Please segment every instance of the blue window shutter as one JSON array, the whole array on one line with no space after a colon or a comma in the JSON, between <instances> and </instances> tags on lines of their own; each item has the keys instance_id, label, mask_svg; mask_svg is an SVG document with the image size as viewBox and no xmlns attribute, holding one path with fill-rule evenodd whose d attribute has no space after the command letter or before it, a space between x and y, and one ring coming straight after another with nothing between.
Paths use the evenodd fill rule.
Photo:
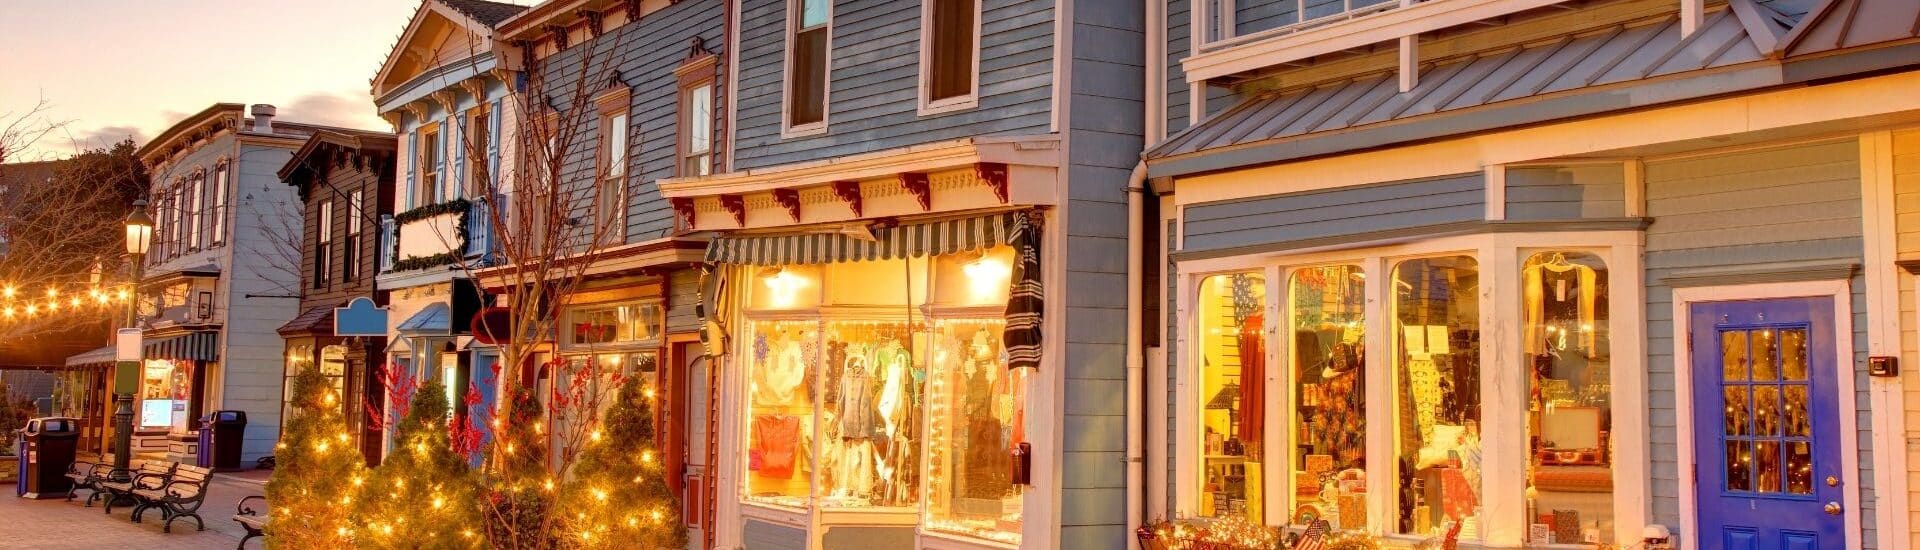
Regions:
<instances>
[{"instance_id":1,"label":"blue window shutter","mask_svg":"<svg viewBox=\"0 0 1920 550\"><path fill-rule=\"evenodd\" d=\"M416 205L415 184L419 168L419 156L417 152L418 138L418 132L409 132L407 136L407 163L408 169L405 175L405 199L404 206L401 210L409 210Z\"/></svg>"},{"instance_id":2,"label":"blue window shutter","mask_svg":"<svg viewBox=\"0 0 1920 550\"><path fill-rule=\"evenodd\" d=\"M451 134L454 129L449 116L443 115L440 125L439 149L436 155L436 172L438 179L434 193L433 201L437 203L446 201L448 197L446 191L448 182L451 178L447 168L447 145L453 140Z\"/></svg>"},{"instance_id":3,"label":"blue window shutter","mask_svg":"<svg viewBox=\"0 0 1920 550\"><path fill-rule=\"evenodd\" d=\"M492 179L492 187L497 189L499 185L499 146L501 138L501 119L504 118L503 99L497 99L493 102L489 122L492 126L488 133L489 142L486 144L488 173Z\"/></svg>"},{"instance_id":4,"label":"blue window shutter","mask_svg":"<svg viewBox=\"0 0 1920 550\"><path fill-rule=\"evenodd\" d=\"M465 141L467 137L466 117L455 114L453 118L457 132L449 142L453 150L452 158L455 168L454 176L447 187L452 190L448 197L464 197L466 177L466 165L465 160L467 149Z\"/></svg>"}]
</instances>

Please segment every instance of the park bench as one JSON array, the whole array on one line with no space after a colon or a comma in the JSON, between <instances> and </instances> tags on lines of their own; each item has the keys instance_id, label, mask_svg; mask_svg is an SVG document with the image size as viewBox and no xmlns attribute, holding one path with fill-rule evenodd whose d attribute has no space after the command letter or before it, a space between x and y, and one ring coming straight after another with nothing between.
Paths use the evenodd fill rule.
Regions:
<instances>
[{"instance_id":1,"label":"park bench","mask_svg":"<svg viewBox=\"0 0 1920 550\"><path fill-rule=\"evenodd\" d=\"M159 509L164 518L163 532L171 533L171 525L175 520L185 517L194 518L198 530L205 531L204 522L196 511L204 502L212 476L211 469L197 466L179 465L163 485L157 488L134 487L132 494L140 502L133 512L131 521L139 523L145 510Z\"/></svg>"},{"instance_id":2,"label":"park bench","mask_svg":"<svg viewBox=\"0 0 1920 550\"><path fill-rule=\"evenodd\" d=\"M264 514L264 510L256 510L248 505L249 501L258 499L264 509L265 505L265 497L260 495L251 495L240 500L236 507L236 512L232 519L246 531L246 535L242 538L235 550L244 550L246 542L250 539L263 536L268 520L268 516Z\"/></svg>"},{"instance_id":3,"label":"park bench","mask_svg":"<svg viewBox=\"0 0 1920 550\"><path fill-rule=\"evenodd\" d=\"M65 499L71 502L76 496L75 491L86 488L91 493L85 504L90 507L102 491L98 488L97 483L109 480L105 474L111 470L111 465L82 461L76 461L70 464L64 476L72 482Z\"/></svg>"},{"instance_id":4,"label":"park bench","mask_svg":"<svg viewBox=\"0 0 1920 550\"><path fill-rule=\"evenodd\" d=\"M162 489L166 486L178 464L174 462L158 461L146 461L136 470L127 470L116 468L111 469L107 475L108 479L95 484L96 488L107 493L105 513L111 514L113 506L116 502L125 501L140 502L134 495L135 489Z\"/></svg>"}]
</instances>

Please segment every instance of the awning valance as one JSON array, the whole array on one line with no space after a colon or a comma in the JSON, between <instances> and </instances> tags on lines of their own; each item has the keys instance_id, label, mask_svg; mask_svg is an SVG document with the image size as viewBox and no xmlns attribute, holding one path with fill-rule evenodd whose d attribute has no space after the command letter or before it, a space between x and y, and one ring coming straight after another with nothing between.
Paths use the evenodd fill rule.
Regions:
<instances>
[{"instance_id":1,"label":"awning valance","mask_svg":"<svg viewBox=\"0 0 1920 550\"><path fill-rule=\"evenodd\" d=\"M407 336L445 336L451 334L452 313L448 304L436 302L428 305L403 322L397 327L397 331Z\"/></svg>"},{"instance_id":2,"label":"awning valance","mask_svg":"<svg viewBox=\"0 0 1920 550\"><path fill-rule=\"evenodd\" d=\"M706 260L711 263L759 265L793 265L885 260L967 252L1011 243L1029 224L1026 212L1008 212L981 216L910 224L872 230L873 240L837 233L723 236L712 240L708 246Z\"/></svg>"},{"instance_id":3,"label":"awning valance","mask_svg":"<svg viewBox=\"0 0 1920 550\"><path fill-rule=\"evenodd\" d=\"M184 334L152 340L145 343L143 347L143 358L151 359L218 361L218 332L204 331Z\"/></svg>"},{"instance_id":4,"label":"awning valance","mask_svg":"<svg viewBox=\"0 0 1920 550\"><path fill-rule=\"evenodd\" d=\"M68 357L64 364L69 367L77 367L112 366L116 361L116 347L111 345Z\"/></svg>"}]
</instances>

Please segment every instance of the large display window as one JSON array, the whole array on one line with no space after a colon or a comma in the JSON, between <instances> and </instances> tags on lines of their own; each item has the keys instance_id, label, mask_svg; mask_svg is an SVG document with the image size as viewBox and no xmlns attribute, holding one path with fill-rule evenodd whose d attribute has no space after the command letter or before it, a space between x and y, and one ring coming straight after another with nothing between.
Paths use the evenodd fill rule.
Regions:
<instances>
[{"instance_id":1,"label":"large display window","mask_svg":"<svg viewBox=\"0 0 1920 550\"><path fill-rule=\"evenodd\" d=\"M1464 526L1478 522L1481 473L1479 323L1480 280L1477 261L1468 255L1403 260L1393 267L1392 307L1393 367L1395 410L1396 520L1394 532L1434 536L1450 522Z\"/></svg>"},{"instance_id":2,"label":"large display window","mask_svg":"<svg viewBox=\"0 0 1920 550\"><path fill-rule=\"evenodd\" d=\"M1269 400L1265 396L1265 337L1266 277L1256 272L1210 276L1202 281L1198 298L1197 351L1200 355L1200 430L1202 457L1198 515L1217 518L1236 517L1262 522L1265 512L1263 457L1264 421Z\"/></svg>"},{"instance_id":3,"label":"large display window","mask_svg":"<svg viewBox=\"0 0 1920 550\"><path fill-rule=\"evenodd\" d=\"M1366 351L1366 273L1355 265L1331 265L1297 269L1291 275L1288 287L1293 409L1291 466L1294 505L1289 516L1291 523L1305 523L1323 518L1335 529L1364 529L1367 516L1366 451L1367 384Z\"/></svg>"},{"instance_id":4,"label":"large display window","mask_svg":"<svg viewBox=\"0 0 1920 550\"><path fill-rule=\"evenodd\" d=\"M1546 538L1533 543L1578 544L1614 544L1614 497L1612 396L1607 265L1598 257L1581 252L1542 252L1531 255L1523 266L1521 282L1524 326L1523 363L1528 371L1527 423L1529 447L1526 475L1527 518L1534 525L1545 527L1528 531Z\"/></svg>"},{"instance_id":5,"label":"large display window","mask_svg":"<svg viewBox=\"0 0 1920 550\"><path fill-rule=\"evenodd\" d=\"M809 266L753 267L744 283L747 323L740 363L747 371L745 501L784 508L857 513L919 515L924 530L1017 545L1022 523L1021 486L1015 483L1011 448L1024 438L1025 377L1021 370L1009 370L1002 336L1012 250L1002 247L985 251L906 260L881 260Z\"/></svg>"},{"instance_id":6,"label":"large display window","mask_svg":"<svg viewBox=\"0 0 1920 550\"><path fill-rule=\"evenodd\" d=\"M177 428L186 429L188 424L188 408L191 392L192 362L163 359L149 359L143 361L139 410L139 429L159 430Z\"/></svg>"}]
</instances>

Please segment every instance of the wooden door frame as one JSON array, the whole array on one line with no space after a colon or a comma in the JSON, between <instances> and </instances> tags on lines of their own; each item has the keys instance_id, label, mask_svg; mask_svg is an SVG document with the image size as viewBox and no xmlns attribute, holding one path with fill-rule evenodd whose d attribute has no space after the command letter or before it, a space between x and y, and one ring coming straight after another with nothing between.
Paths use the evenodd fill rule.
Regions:
<instances>
[{"instance_id":1,"label":"wooden door frame","mask_svg":"<svg viewBox=\"0 0 1920 550\"><path fill-rule=\"evenodd\" d=\"M1858 413L1853 354L1852 288L1848 279L1674 288L1672 301L1673 361L1677 463L1679 486L1681 548L1701 548L1698 529L1697 462L1693 448L1694 428L1692 354L1686 343L1691 327L1691 307L1694 303L1793 298L1832 298L1833 306L1836 365L1843 367L1836 372L1837 408L1841 433L1840 450L1843 485L1845 548L1859 548L1862 543L1860 504L1859 442L1857 420Z\"/></svg>"}]
</instances>

